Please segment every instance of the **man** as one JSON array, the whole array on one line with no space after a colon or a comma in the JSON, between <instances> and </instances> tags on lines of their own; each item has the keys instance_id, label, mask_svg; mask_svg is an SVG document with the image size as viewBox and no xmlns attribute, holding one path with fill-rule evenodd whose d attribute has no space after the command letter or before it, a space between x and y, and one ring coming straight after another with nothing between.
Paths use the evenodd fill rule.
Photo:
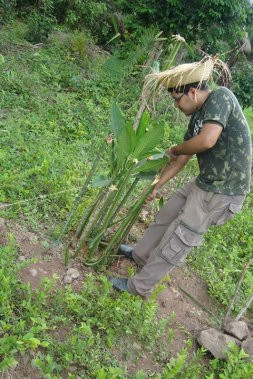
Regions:
<instances>
[{"instance_id":1,"label":"man","mask_svg":"<svg viewBox=\"0 0 253 379\"><path fill-rule=\"evenodd\" d=\"M246 195L249 191L251 163L252 158L250 131L242 110L236 98L230 90L224 87L211 91L207 84L213 70L215 62L211 59L203 62L182 65L162 73L151 75L152 86L158 91L161 86L165 87L169 90L177 108L190 118L188 127L183 143L172 147L167 151L171 158L170 162L162 171L160 177L149 199L154 199L160 187L176 175L186 164L192 155L196 154L200 171L199 175L174 193L157 215L155 222L149 226L143 237L134 248L122 244L120 250L123 255L130 259L134 260L141 269L137 274L130 278L110 278L114 288L120 291L126 290L133 294L145 297L150 295L155 284L175 267L184 263L187 255L192 248L200 245L203 241L203 235L211 225L221 225L234 216L241 208Z\"/></svg>"}]
</instances>

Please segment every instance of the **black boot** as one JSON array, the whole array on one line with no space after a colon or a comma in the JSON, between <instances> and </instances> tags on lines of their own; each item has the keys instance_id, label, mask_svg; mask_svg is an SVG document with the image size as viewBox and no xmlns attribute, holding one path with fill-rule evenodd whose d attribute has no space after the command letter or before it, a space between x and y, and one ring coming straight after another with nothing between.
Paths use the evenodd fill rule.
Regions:
<instances>
[{"instance_id":1,"label":"black boot","mask_svg":"<svg viewBox=\"0 0 253 379\"><path fill-rule=\"evenodd\" d=\"M119 248L119 255L122 255L128 259L134 261L133 255L132 254L134 250L133 247L123 244L121 244Z\"/></svg>"},{"instance_id":2,"label":"black boot","mask_svg":"<svg viewBox=\"0 0 253 379\"><path fill-rule=\"evenodd\" d=\"M110 277L109 280L113 286L113 288L119 292L128 291L127 283L128 279L126 278Z\"/></svg>"}]
</instances>

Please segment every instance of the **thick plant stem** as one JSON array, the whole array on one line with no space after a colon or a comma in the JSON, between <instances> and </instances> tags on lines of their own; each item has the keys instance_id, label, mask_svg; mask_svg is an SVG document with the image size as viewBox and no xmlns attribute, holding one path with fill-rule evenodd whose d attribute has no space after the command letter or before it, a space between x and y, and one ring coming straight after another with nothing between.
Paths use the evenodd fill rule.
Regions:
<instances>
[{"instance_id":1,"label":"thick plant stem","mask_svg":"<svg viewBox=\"0 0 253 379\"><path fill-rule=\"evenodd\" d=\"M139 212L147 197L151 192L153 190L153 186L151 186L146 189L140 199L136 203L130 212L129 216L128 217L122 224L109 243L103 253L105 257L111 249L122 241L122 233L129 229L128 228L130 223L131 227L133 223L138 216Z\"/></svg>"},{"instance_id":2,"label":"thick plant stem","mask_svg":"<svg viewBox=\"0 0 253 379\"><path fill-rule=\"evenodd\" d=\"M135 179L131 185L129 189L120 203L117 208L112 217L112 219L114 219L119 211L126 202L127 200L128 199L135 188L138 182L139 182L139 178L135 178Z\"/></svg>"},{"instance_id":3,"label":"thick plant stem","mask_svg":"<svg viewBox=\"0 0 253 379\"><path fill-rule=\"evenodd\" d=\"M100 237L98 239L97 236L91 244L90 243L91 248L89 252L91 257L92 256L93 256L97 249L99 245L100 241L107 229L109 224L110 224L113 216L113 214L117 206L117 204L125 189L126 185L128 182L135 165L133 163L127 171L125 175L122 179L121 184L114 198L111 206L108 211L103 223L98 231Z\"/></svg>"},{"instance_id":4,"label":"thick plant stem","mask_svg":"<svg viewBox=\"0 0 253 379\"><path fill-rule=\"evenodd\" d=\"M150 93L146 91L145 93L143 90L141 97L141 103L135 119L133 127L135 131L136 129L137 131L143 112L145 111L150 95ZM146 64L147 67L151 67L154 61L158 60L162 52L162 47L163 43L160 41L156 41L156 42L153 49L150 54L149 58Z\"/></svg>"},{"instance_id":5,"label":"thick plant stem","mask_svg":"<svg viewBox=\"0 0 253 379\"><path fill-rule=\"evenodd\" d=\"M84 235L82 235L82 231L78 233L78 243L75 249L73 257L74 258L76 257L86 241L87 241L91 233L94 232L96 226L104 212L104 210L112 201L113 197L113 193L110 193L106 199L104 203L92 223L89 228Z\"/></svg>"},{"instance_id":6,"label":"thick plant stem","mask_svg":"<svg viewBox=\"0 0 253 379\"><path fill-rule=\"evenodd\" d=\"M163 70L167 70L171 68L174 65L176 56L180 49L181 49L182 45L186 43L183 37L175 35L174 38L175 43L169 55L169 56L164 65Z\"/></svg>"},{"instance_id":7,"label":"thick plant stem","mask_svg":"<svg viewBox=\"0 0 253 379\"><path fill-rule=\"evenodd\" d=\"M94 211L97 206L99 205L105 194L105 189L101 189L99 194L98 195L96 200L90 208L85 213L79 225L76 233L75 236L76 239L79 239L84 229L89 221L90 217Z\"/></svg>"},{"instance_id":8,"label":"thick plant stem","mask_svg":"<svg viewBox=\"0 0 253 379\"><path fill-rule=\"evenodd\" d=\"M70 223L77 209L79 204L83 197L87 189L90 182L96 171L96 169L100 160L101 156L98 156L100 157L96 158L89 173L81 190L78 196L75 201L71 211L67 220L60 236L58 239L58 242L61 242L64 236L68 230Z\"/></svg>"},{"instance_id":9,"label":"thick plant stem","mask_svg":"<svg viewBox=\"0 0 253 379\"><path fill-rule=\"evenodd\" d=\"M109 190L109 191L108 195L104 198L104 203L103 201L102 205L91 224L86 232L85 236L86 240L92 232L94 232L95 229L98 223L101 222L101 221L106 213L108 209L108 208L112 202L113 198L114 195L112 189L110 192L110 187L108 188L107 186L107 190ZM102 192L101 198L99 199L99 203L101 199L102 200L103 195L107 194L105 188ZM112 186L117 180L117 178L113 178L110 183ZM95 208L98 203L98 201L95 206L93 212L95 209ZM79 234L78 232L79 237L81 236L80 232Z\"/></svg>"}]
</instances>

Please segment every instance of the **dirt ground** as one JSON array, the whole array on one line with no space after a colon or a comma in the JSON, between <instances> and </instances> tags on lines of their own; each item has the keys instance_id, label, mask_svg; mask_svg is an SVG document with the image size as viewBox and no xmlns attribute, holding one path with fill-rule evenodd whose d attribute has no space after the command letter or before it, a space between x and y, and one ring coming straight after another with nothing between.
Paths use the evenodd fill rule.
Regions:
<instances>
[{"instance_id":1,"label":"dirt ground","mask_svg":"<svg viewBox=\"0 0 253 379\"><path fill-rule=\"evenodd\" d=\"M170 279L164 284L164 289L157 295L158 309L158 317L164 317L171 316L170 328L172 328L174 334L173 343L168 344L168 351L172 357L185 346L186 338L193 337L201 330L206 328L211 325L215 326L215 320L211 315L211 313L217 314L218 310L213 301L209 298L206 285L201 279L186 266L174 269L170 275ZM64 266L62 250L59 246L49 248L50 244L43 236L39 236L12 222L7 222L3 219L0 219L0 243L5 244L8 238L7 236L9 232L14 234L18 251L18 257L19 261L24 261L31 258L36 258L35 262L31 264L20 272L20 278L22 282L30 283L33 289L37 288L42 278L57 275L57 286L64 286L64 277L68 268L76 268L81 275L71 283L73 288L77 290L84 281L87 274L91 269L83 266L78 260L72 261L67 268ZM146 372L157 370L152 359L152 354L146 354L139 359L136 363L130 357L127 363L130 373L141 369ZM130 272L134 272L134 267L133 263L124 258L119 257L110 268L110 272L119 276L128 276ZM13 372L12 378L39 378L35 372L29 374L25 369L23 375L19 369L19 373ZM135 227L132 232L132 239L138 239L142 233L144 228L143 224ZM24 370L26 365L24 361Z\"/></svg>"}]
</instances>

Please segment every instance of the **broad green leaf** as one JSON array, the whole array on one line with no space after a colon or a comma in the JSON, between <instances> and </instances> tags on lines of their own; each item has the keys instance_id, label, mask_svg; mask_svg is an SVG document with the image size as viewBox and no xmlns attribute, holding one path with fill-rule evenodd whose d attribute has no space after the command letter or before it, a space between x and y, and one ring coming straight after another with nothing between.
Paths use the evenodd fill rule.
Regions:
<instances>
[{"instance_id":1,"label":"broad green leaf","mask_svg":"<svg viewBox=\"0 0 253 379\"><path fill-rule=\"evenodd\" d=\"M141 166L136 168L137 171L140 172L148 172L153 171L157 172L158 171L167 164L168 160L166 157L164 158L153 160L147 160L146 163Z\"/></svg>"},{"instance_id":2,"label":"broad green leaf","mask_svg":"<svg viewBox=\"0 0 253 379\"><path fill-rule=\"evenodd\" d=\"M147 127L148 129L149 121L149 116L147 112L144 112L141 117L139 125L136 132L137 140L139 140L146 132Z\"/></svg>"},{"instance_id":3,"label":"broad green leaf","mask_svg":"<svg viewBox=\"0 0 253 379\"><path fill-rule=\"evenodd\" d=\"M156 175L156 172L152 171L154 172L140 172L133 176L140 179L143 180L153 181Z\"/></svg>"},{"instance_id":4,"label":"broad green leaf","mask_svg":"<svg viewBox=\"0 0 253 379\"><path fill-rule=\"evenodd\" d=\"M156 146L162 143L163 138L164 134L164 128L162 127L153 127L148 131L137 141L137 145L133 153L133 156L139 160L149 156L151 155L151 153Z\"/></svg>"},{"instance_id":5,"label":"broad green leaf","mask_svg":"<svg viewBox=\"0 0 253 379\"><path fill-rule=\"evenodd\" d=\"M99 188L107 186L109 184L111 180L109 178L104 175L99 175L95 177L92 182L92 187L95 188Z\"/></svg>"},{"instance_id":6,"label":"broad green leaf","mask_svg":"<svg viewBox=\"0 0 253 379\"><path fill-rule=\"evenodd\" d=\"M127 129L130 137L130 141L131 141L130 143L131 147L130 145L130 149L131 153L135 148L137 143L137 138L135 130L134 130L132 125L131 123L127 123L126 126Z\"/></svg>"},{"instance_id":7,"label":"broad green leaf","mask_svg":"<svg viewBox=\"0 0 253 379\"><path fill-rule=\"evenodd\" d=\"M145 164L148 160L155 160L159 159L164 158L164 153L153 153L155 154L151 154L148 158L145 158L137 162L135 168L135 172L139 171L139 168Z\"/></svg>"},{"instance_id":8,"label":"broad green leaf","mask_svg":"<svg viewBox=\"0 0 253 379\"><path fill-rule=\"evenodd\" d=\"M125 122L124 118L118 105L114 103L113 102L111 109L111 117L112 129L115 136L118 141L118 139L121 133L124 128Z\"/></svg>"},{"instance_id":9,"label":"broad green leaf","mask_svg":"<svg viewBox=\"0 0 253 379\"><path fill-rule=\"evenodd\" d=\"M136 145L136 137L135 132L131 124L127 123L120 133L118 140L116 143L116 153L117 165L120 166L123 164L126 159L134 149Z\"/></svg>"}]
</instances>

